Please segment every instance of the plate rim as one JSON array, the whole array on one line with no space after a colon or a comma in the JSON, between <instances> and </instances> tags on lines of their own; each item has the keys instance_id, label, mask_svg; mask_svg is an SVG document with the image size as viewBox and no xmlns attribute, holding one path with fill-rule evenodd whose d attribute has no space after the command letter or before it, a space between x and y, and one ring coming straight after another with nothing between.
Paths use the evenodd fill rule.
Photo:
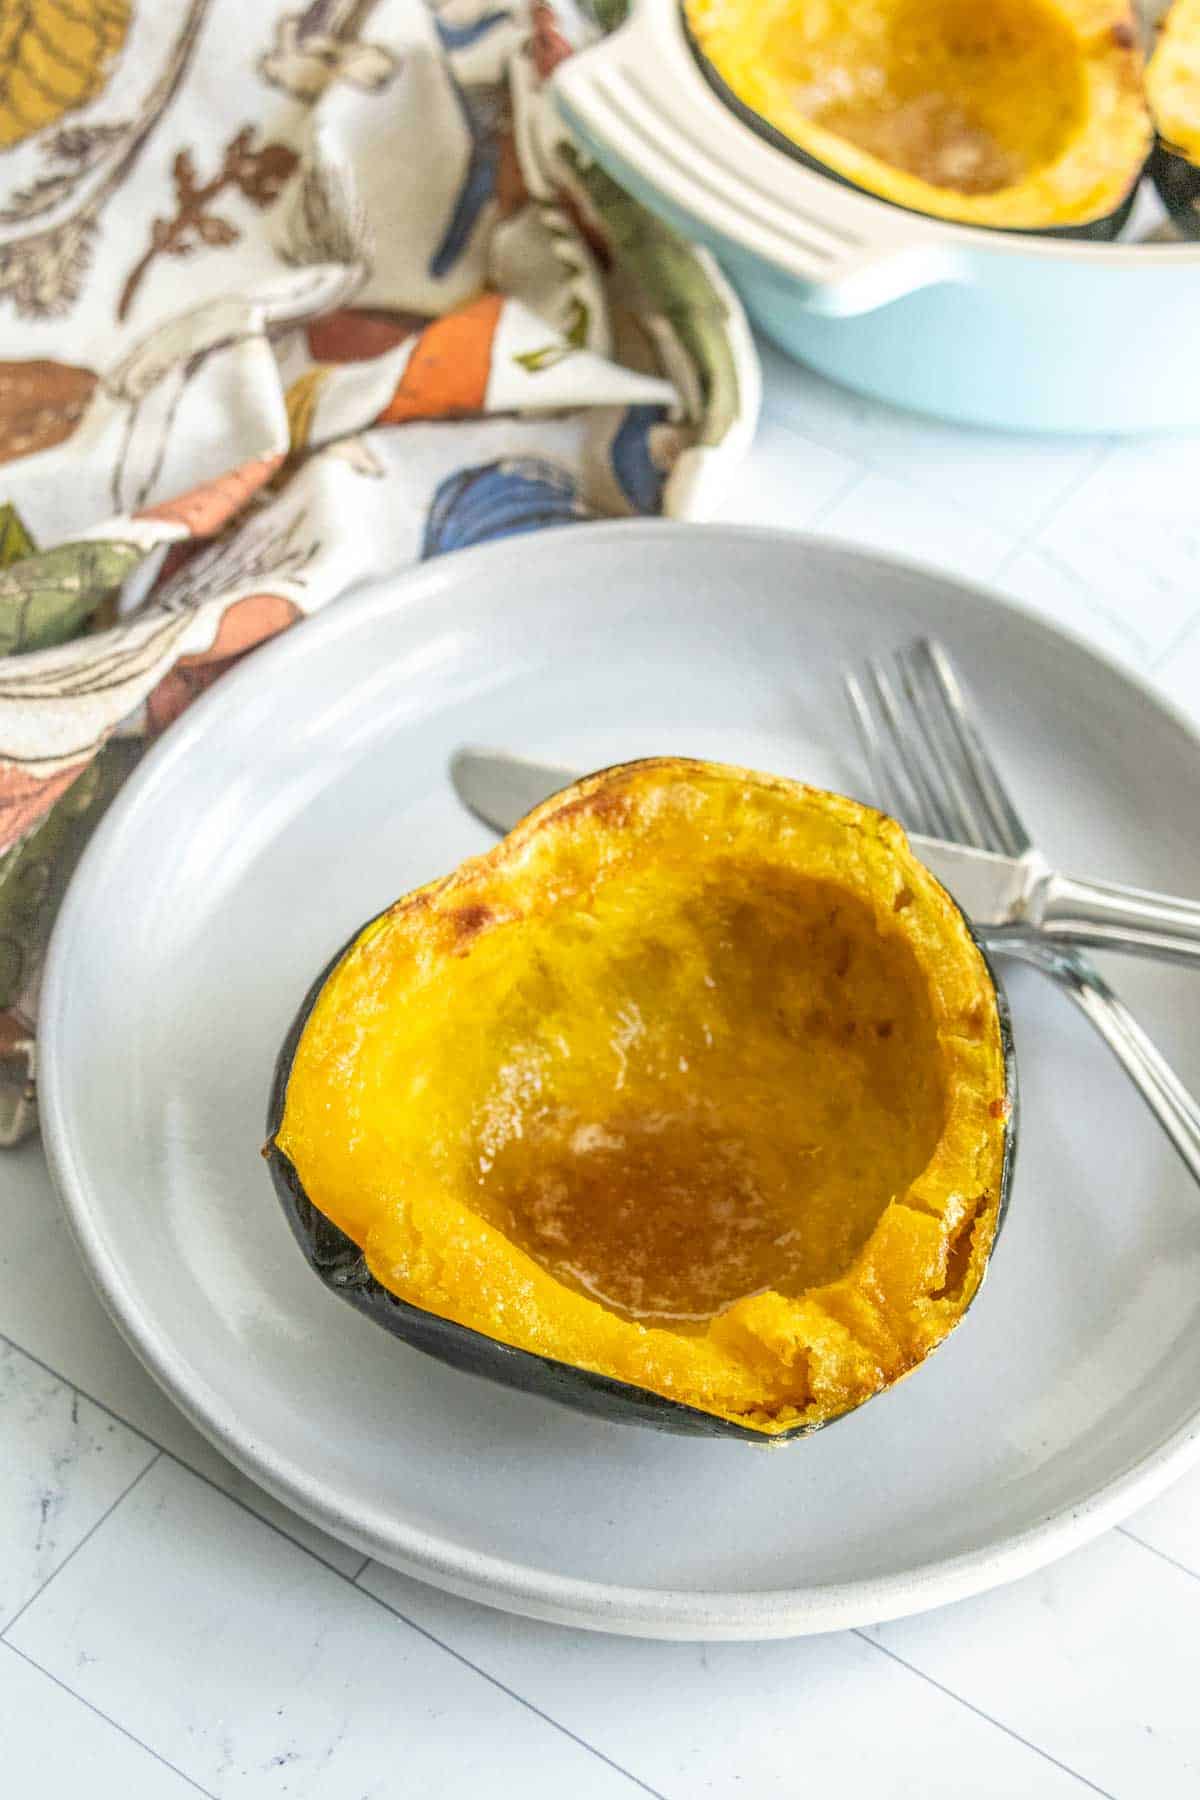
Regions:
<instances>
[{"instance_id":1,"label":"plate rim","mask_svg":"<svg viewBox=\"0 0 1200 1800\"><path fill-rule=\"evenodd\" d=\"M279 1455L240 1424L230 1405L148 1320L90 1206L87 1177L72 1137L65 1077L56 1047L74 946L83 945L88 892L123 821L208 728L208 719L272 677L276 666L319 649L322 642L495 564L556 552L550 533L477 545L448 557L372 577L270 643L204 693L144 756L91 837L59 911L48 951L39 1020L38 1092L44 1151L73 1238L103 1304L130 1348L189 1421L247 1476L312 1523L394 1569L470 1600L545 1621L608 1633L689 1640L763 1640L845 1629L897 1618L963 1599L1033 1572L1089 1541L1161 1492L1200 1457L1200 1385L1193 1415L1086 1497L1035 1525L950 1558L926 1560L881 1576L788 1588L716 1590L649 1588L565 1575L457 1544L359 1502L348 1508L335 1487ZM1200 763L1200 732L1178 705L1114 656L1017 598L919 559L880 554L837 536L755 525L695 524L654 519L576 523L573 541L628 543L638 535L664 543L702 536L831 554L885 574L900 573L956 590L965 606L1015 616L1098 666L1176 729Z\"/></svg>"}]
</instances>

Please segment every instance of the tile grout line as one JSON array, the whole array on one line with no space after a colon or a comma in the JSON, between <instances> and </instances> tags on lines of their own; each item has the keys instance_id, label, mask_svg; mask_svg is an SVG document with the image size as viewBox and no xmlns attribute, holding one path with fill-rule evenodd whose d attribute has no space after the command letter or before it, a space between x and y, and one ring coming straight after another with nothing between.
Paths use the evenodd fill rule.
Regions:
<instances>
[{"instance_id":1,"label":"tile grout line","mask_svg":"<svg viewBox=\"0 0 1200 1800\"><path fill-rule=\"evenodd\" d=\"M7 1344L31 1362L136 1436L220 1495L332 1572L348 1580L343 1571L313 1548L288 1532L279 1524L257 1510L241 1497L225 1488L210 1474L191 1463L184 1457L161 1444L133 1422L0 1331L0 1344ZM367 1555L363 1567L372 1559ZM271 1498L264 1487L261 1492ZM236 1471L236 1464L228 1465Z\"/></svg>"},{"instance_id":2,"label":"tile grout line","mask_svg":"<svg viewBox=\"0 0 1200 1800\"><path fill-rule=\"evenodd\" d=\"M863 464L858 464L854 470L838 488L834 494L821 504L799 529L803 531L811 531L823 521L828 519L847 498L866 480L870 471Z\"/></svg>"},{"instance_id":3,"label":"tile grout line","mask_svg":"<svg viewBox=\"0 0 1200 1800\"><path fill-rule=\"evenodd\" d=\"M158 1449L69 1552L40 1585L23 1603L0 1631L0 1642L9 1642L8 1634L30 1608L47 1590L134 1490L165 1453Z\"/></svg>"},{"instance_id":4,"label":"tile grout line","mask_svg":"<svg viewBox=\"0 0 1200 1800\"><path fill-rule=\"evenodd\" d=\"M1018 557L1028 550L1032 541L1032 537L1015 537L998 563L990 572L988 580L999 584L1003 583L1007 573Z\"/></svg>"},{"instance_id":5,"label":"tile grout line","mask_svg":"<svg viewBox=\"0 0 1200 1800\"><path fill-rule=\"evenodd\" d=\"M653 1787L485 1669L369 1589L362 1587L357 1578L350 1584L385 1611L468 1668L573 1742L580 1746L656 1800L667 1800L661 1791Z\"/></svg>"},{"instance_id":6,"label":"tile grout line","mask_svg":"<svg viewBox=\"0 0 1200 1800\"><path fill-rule=\"evenodd\" d=\"M838 454L854 465L853 471L837 489L797 526L789 528L801 533L819 532L823 522L828 522L842 504L869 478L891 479L907 493L934 504L940 504L924 485L907 480L903 475L871 461L839 450ZM984 578L990 582L999 580L1000 575L1023 546L1023 540L1014 536L1010 529L969 509L970 522L1010 541L997 564L984 571ZM793 424L787 417L764 409L764 417L770 417L773 423L815 448L828 448ZM871 547L871 553L883 557L893 554L905 554L903 549L879 545ZM842 538L835 524L832 535L853 546L858 542L853 535Z\"/></svg>"},{"instance_id":7,"label":"tile grout line","mask_svg":"<svg viewBox=\"0 0 1200 1800\"><path fill-rule=\"evenodd\" d=\"M1116 437L1108 437L1096 446L1086 465L1048 505L1037 512L1031 524L1017 535L1017 551L1028 548L1040 534L1105 464L1115 452L1119 442Z\"/></svg>"},{"instance_id":8,"label":"tile grout line","mask_svg":"<svg viewBox=\"0 0 1200 1800\"><path fill-rule=\"evenodd\" d=\"M1033 547L1044 564L1064 580L1078 587L1085 598L1088 613L1094 618L1098 618L1124 642L1121 654L1144 669L1152 669L1154 660L1150 653L1150 642L1132 630L1128 619L1103 600L1099 599L1090 583L1080 580L1070 566L1054 549ZM1052 626L1060 623L1053 608L1046 610L1043 615ZM1015 554L1031 549L1030 542L1015 546ZM1020 602L1022 597L1017 593L1016 597ZM1031 602L1023 601L1028 607Z\"/></svg>"},{"instance_id":9,"label":"tile grout line","mask_svg":"<svg viewBox=\"0 0 1200 1800\"><path fill-rule=\"evenodd\" d=\"M1153 1545L1139 1536L1124 1524L1118 1524L1112 1528L1128 1540L1134 1543L1194 1580L1200 1581L1200 1573L1175 1557Z\"/></svg>"},{"instance_id":10,"label":"tile grout line","mask_svg":"<svg viewBox=\"0 0 1200 1800\"><path fill-rule=\"evenodd\" d=\"M216 1800L215 1796L191 1777L118 1722L75 1691L24 1651L7 1642L2 1647L21 1659L71 1698L197 1791L206 1796L206 1800Z\"/></svg>"},{"instance_id":11,"label":"tile grout line","mask_svg":"<svg viewBox=\"0 0 1200 1800\"><path fill-rule=\"evenodd\" d=\"M107 1404L79 1386L68 1377L4 1332L0 1330L0 1343L14 1350L44 1372L75 1392L83 1399L101 1411L155 1449L165 1452L165 1446L161 1445L146 1432Z\"/></svg>"},{"instance_id":12,"label":"tile grout line","mask_svg":"<svg viewBox=\"0 0 1200 1800\"><path fill-rule=\"evenodd\" d=\"M1110 438L1096 447L1086 464L1049 505L1038 510L1029 524L1010 534L1012 539L1010 546L988 575L989 582L1000 583L1016 560L1024 553L1032 553L1042 532L1103 466L1115 449L1117 440Z\"/></svg>"},{"instance_id":13,"label":"tile grout line","mask_svg":"<svg viewBox=\"0 0 1200 1800\"><path fill-rule=\"evenodd\" d=\"M799 423L788 410L776 410L769 400L764 400L762 416L817 449L832 452L857 465L857 473L844 490L819 509L802 529L809 530L816 521L839 504L865 477L872 476L891 481L930 502L945 505L927 484L911 480L903 471L859 451L850 451L838 444L825 442ZM1084 468L1074 476L1049 505L1038 511L1030 524L1017 530L972 507L964 508L972 522L1014 539L1013 545L1001 560L1000 569L1006 568L1014 556L1030 546L1040 532L1104 464L1115 451L1121 439L1106 436L1094 448ZM989 580L997 579L998 569L988 576Z\"/></svg>"},{"instance_id":14,"label":"tile grout line","mask_svg":"<svg viewBox=\"0 0 1200 1800\"><path fill-rule=\"evenodd\" d=\"M192 1467L102 1402L88 1394L48 1365L0 1332L0 1342L6 1343L54 1378L124 1426L156 1450L156 1454L41 1587L22 1607L0 1634L0 1642L9 1647L6 1634L127 1495L158 1462L164 1459L178 1466L312 1560L359 1595L404 1624L620 1774L657 1800L666 1799L656 1790L481 1667L360 1584L359 1579L373 1559L368 1553L353 1577L331 1563L240 1498L220 1486L211 1476ZM59 1681L65 1692L75 1693L66 1683Z\"/></svg>"},{"instance_id":15,"label":"tile grout line","mask_svg":"<svg viewBox=\"0 0 1200 1800\"><path fill-rule=\"evenodd\" d=\"M832 495L828 497L799 525L788 525L784 528L800 533L810 532L833 511L874 471L861 458L837 450L838 455L851 466L850 472L838 485ZM831 446L823 445L797 427L785 416L776 413L765 402L761 417L815 448L829 450Z\"/></svg>"},{"instance_id":16,"label":"tile grout line","mask_svg":"<svg viewBox=\"0 0 1200 1800\"><path fill-rule=\"evenodd\" d=\"M1190 615L1186 622L1175 632L1165 646L1150 659L1149 666L1152 672L1156 673L1185 646L1200 625L1200 610Z\"/></svg>"},{"instance_id":17,"label":"tile grout line","mask_svg":"<svg viewBox=\"0 0 1200 1800\"><path fill-rule=\"evenodd\" d=\"M957 1692L901 1656L896 1652L861 1629L853 1627L853 1634L894 1662L930 1685L1035 1754L1071 1777L1105 1800L1117 1800L1114 1795L1051 1753L1023 1736L1009 1725L989 1714Z\"/></svg>"},{"instance_id":18,"label":"tile grout line","mask_svg":"<svg viewBox=\"0 0 1200 1800\"><path fill-rule=\"evenodd\" d=\"M243 1499L225 1489L209 1475L187 1463L183 1458L163 1446L108 1405L83 1389L4 1333L0 1332L0 1343L6 1343L30 1361L155 1449L157 1453L78 1545L0 1633L0 1643L24 1656L7 1638L7 1633L19 1618L112 1512L160 1459L164 1458L180 1467L224 1499L273 1532L342 1582L429 1641L555 1729L585 1749L657 1800L666 1800L660 1793L487 1671L361 1584L361 1577L374 1558L368 1555L353 1576L347 1574L289 1533L279 1524L259 1513ZM953 1700L1082 1783L1106 1800L1115 1800L1112 1795L981 1709L858 1628L850 1628L851 1632L919 1679L928 1683ZM1145 1551L1162 1559L1194 1579L1200 1579L1196 1573L1130 1532L1123 1525L1112 1527ZM52 1681L86 1705L91 1705L64 1682L42 1670ZM141 1742L115 1721L109 1721L134 1742ZM33 1667L42 1667L26 1656ZM108 1717L92 1707L102 1719ZM159 1756L167 1767L174 1767ZM208 1793L193 1782L200 1792ZM145 1746L153 1756L158 1754Z\"/></svg>"}]
</instances>

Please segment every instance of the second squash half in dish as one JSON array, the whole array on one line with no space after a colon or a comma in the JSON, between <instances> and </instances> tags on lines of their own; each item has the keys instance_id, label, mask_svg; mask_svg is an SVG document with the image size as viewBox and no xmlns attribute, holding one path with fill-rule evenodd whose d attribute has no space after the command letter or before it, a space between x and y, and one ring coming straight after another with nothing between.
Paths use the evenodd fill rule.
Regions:
<instances>
[{"instance_id":1,"label":"second squash half in dish","mask_svg":"<svg viewBox=\"0 0 1200 1800\"><path fill-rule=\"evenodd\" d=\"M657 759L591 776L538 809L492 851L402 900L365 928L311 995L281 1058L268 1152L281 1195L318 1270L313 1208L349 1253L338 1278L344 1290L357 1251L387 1328L461 1366L619 1419L760 1438L806 1432L861 1403L913 1368L963 1316L986 1269L1012 1160L1012 1090L1001 998L960 911L912 853L898 825L853 801L771 777L684 759Z\"/></svg>"},{"instance_id":2,"label":"second squash half in dish","mask_svg":"<svg viewBox=\"0 0 1200 1800\"><path fill-rule=\"evenodd\" d=\"M703 68L751 123L764 125L796 154L828 173L906 209L976 226L1112 237L1123 222L1151 147L1152 133L1144 94L1142 59L1132 11L1122 0L685 0L686 19Z\"/></svg>"},{"instance_id":3,"label":"second squash half in dish","mask_svg":"<svg viewBox=\"0 0 1200 1800\"><path fill-rule=\"evenodd\" d=\"M1152 167L1155 182L1177 226L1189 237L1200 238L1200 0L1175 0L1162 21L1147 73L1147 92L1158 136Z\"/></svg>"}]
</instances>

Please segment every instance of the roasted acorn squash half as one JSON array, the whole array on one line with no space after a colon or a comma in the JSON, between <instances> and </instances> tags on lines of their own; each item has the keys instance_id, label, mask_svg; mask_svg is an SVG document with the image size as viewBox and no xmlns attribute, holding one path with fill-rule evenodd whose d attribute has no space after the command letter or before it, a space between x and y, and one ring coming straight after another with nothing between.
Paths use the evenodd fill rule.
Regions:
<instances>
[{"instance_id":1,"label":"roasted acorn squash half","mask_svg":"<svg viewBox=\"0 0 1200 1800\"><path fill-rule=\"evenodd\" d=\"M712 86L761 135L823 172L907 210L980 227L1107 239L1115 236L1127 217L1152 144L1138 35L1128 0L683 0L692 45Z\"/></svg>"},{"instance_id":2,"label":"roasted acorn squash half","mask_svg":"<svg viewBox=\"0 0 1200 1800\"><path fill-rule=\"evenodd\" d=\"M1200 238L1200 0L1175 0L1161 22L1156 45L1147 69L1146 90L1158 138L1151 165L1154 181L1176 224L1189 238Z\"/></svg>"},{"instance_id":3,"label":"roasted acorn squash half","mask_svg":"<svg viewBox=\"0 0 1200 1800\"><path fill-rule=\"evenodd\" d=\"M313 985L278 1060L266 1152L280 1197L310 1263L329 1284L400 1337L454 1365L607 1417L688 1433L778 1440L815 1430L907 1375L958 1323L981 1283L1007 1196L1014 1148L1014 1071L1004 998L961 913L889 819L849 799L740 769L670 757L629 764L588 777L538 808L491 851L404 898L366 926Z\"/></svg>"}]
</instances>

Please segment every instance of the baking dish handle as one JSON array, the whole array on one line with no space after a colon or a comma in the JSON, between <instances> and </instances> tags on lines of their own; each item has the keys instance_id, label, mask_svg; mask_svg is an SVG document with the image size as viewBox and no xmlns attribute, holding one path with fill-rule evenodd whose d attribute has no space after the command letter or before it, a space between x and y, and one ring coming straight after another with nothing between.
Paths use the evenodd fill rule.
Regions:
<instances>
[{"instance_id":1,"label":"baking dish handle","mask_svg":"<svg viewBox=\"0 0 1200 1800\"><path fill-rule=\"evenodd\" d=\"M704 80L684 34L676 0L639 0L626 23L599 43L562 63L553 78L558 106L575 136L603 168L650 208L727 257L748 256L769 267L787 284L789 302L816 312L837 315L865 312L932 283L966 278L963 259L939 223L890 207L806 167L760 138L727 108Z\"/></svg>"}]
</instances>

